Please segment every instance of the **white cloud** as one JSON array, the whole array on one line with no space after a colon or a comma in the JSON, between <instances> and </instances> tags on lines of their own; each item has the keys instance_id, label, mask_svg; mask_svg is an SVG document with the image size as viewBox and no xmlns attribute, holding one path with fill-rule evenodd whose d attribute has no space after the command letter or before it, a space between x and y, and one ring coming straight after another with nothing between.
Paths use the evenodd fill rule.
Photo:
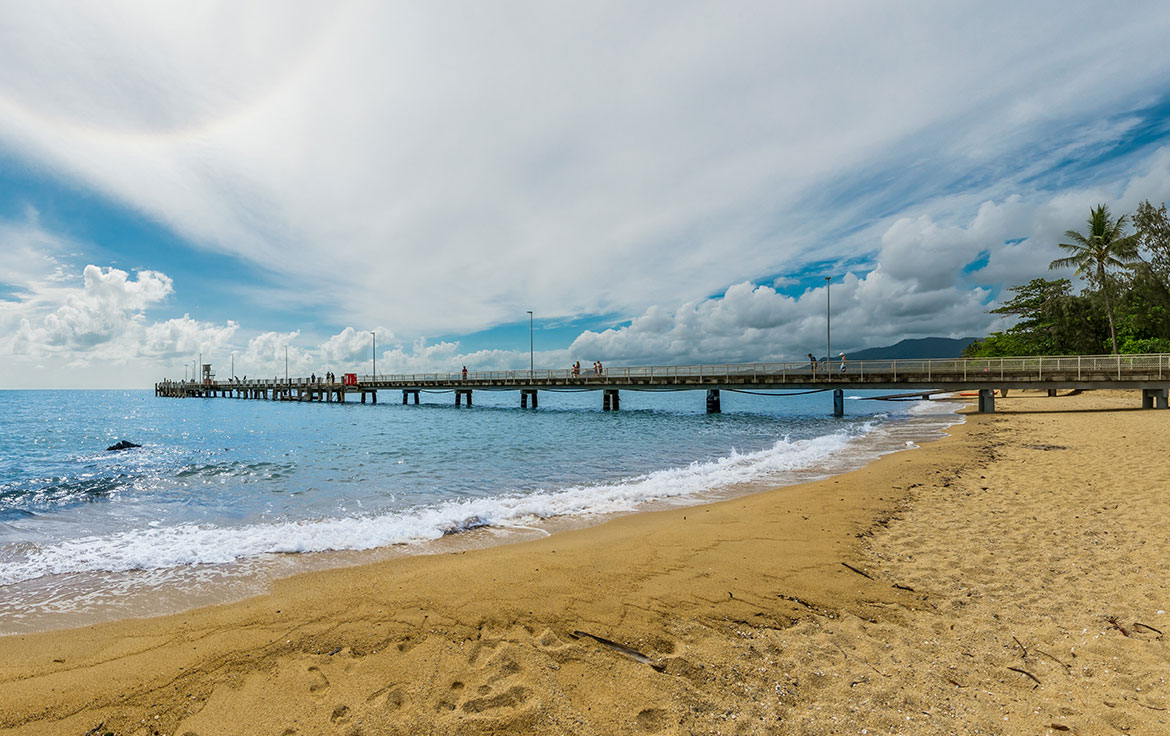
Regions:
<instances>
[{"instance_id":1,"label":"white cloud","mask_svg":"<svg viewBox=\"0 0 1170 736\"><path fill-rule=\"evenodd\" d=\"M812 260L852 256L857 239L822 243L823 219L842 224L863 216L860 203L840 202L833 214L806 211L800 203L879 160L906 177L918 166L962 171L1032 154L1050 122L1091 116L1163 86L1170 58L1162 52L1170 19L1157 2L1114 9L1041 2L993 8L940 4L901 8L863 3L829 6L674 4L666 8L623 3L551 4L306 3L161 5L117 2L88 5L47 0L7 7L0 29L0 140L26 158L88 183L205 245L280 271L304 299L333 306L341 324L385 324L404 337L486 328L534 309L551 317L593 313L638 314L654 304L676 304ZM890 275L909 267L924 288L941 284L951 272L925 268L890 244ZM1123 123L1085 127L1082 136L1037 165L1117 135ZM967 256L976 245L954 233L949 247ZM1027 173L1025 160L996 181ZM997 183L978 195L1003 200ZM918 235L942 247L939 232ZM858 201L881 195L878 183Z\"/></svg>"}]
</instances>

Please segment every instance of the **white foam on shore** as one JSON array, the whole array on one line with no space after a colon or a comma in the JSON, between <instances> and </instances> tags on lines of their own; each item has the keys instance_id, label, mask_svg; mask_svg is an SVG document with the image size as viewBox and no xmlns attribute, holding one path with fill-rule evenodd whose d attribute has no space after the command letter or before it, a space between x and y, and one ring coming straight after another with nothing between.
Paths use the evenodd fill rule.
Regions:
<instances>
[{"instance_id":1,"label":"white foam on shore","mask_svg":"<svg viewBox=\"0 0 1170 736\"><path fill-rule=\"evenodd\" d=\"M483 526L527 526L553 517L601 515L634 511L648 502L685 497L757 481L782 473L827 467L828 462L875 427L870 422L851 429L805 440L780 440L767 450L742 454L736 452L714 461L657 471L615 483L569 487L563 489L458 500L376 515L236 526L195 525L158 526L102 536L90 536L25 549L0 564L0 586L56 574L160 569L194 565L220 565L272 554L367 550L391 545L437 539L445 535Z\"/></svg>"}]
</instances>

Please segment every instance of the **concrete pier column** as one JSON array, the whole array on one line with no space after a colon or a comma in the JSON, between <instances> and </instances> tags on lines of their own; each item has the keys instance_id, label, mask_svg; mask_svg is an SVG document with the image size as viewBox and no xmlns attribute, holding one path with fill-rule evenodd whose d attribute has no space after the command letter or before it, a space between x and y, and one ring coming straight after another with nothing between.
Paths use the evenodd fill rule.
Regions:
<instances>
[{"instance_id":1,"label":"concrete pier column","mask_svg":"<svg viewBox=\"0 0 1170 736\"><path fill-rule=\"evenodd\" d=\"M408 401L408 396L409 392L403 389L402 394L402 405L407 405Z\"/></svg>"},{"instance_id":2,"label":"concrete pier column","mask_svg":"<svg viewBox=\"0 0 1170 736\"><path fill-rule=\"evenodd\" d=\"M620 398L619 391L615 389L605 389L603 392L603 411L618 411L620 408Z\"/></svg>"},{"instance_id":3,"label":"concrete pier column","mask_svg":"<svg viewBox=\"0 0 1170 736\"><path fill-rule=\"evenodd\" d=\"M367 400L367 394L364 390L361 393L361 403L365 404Z\"/></svg>"},{"instance_id":4,"label":"concrete pier column","mask_svg":"<svg viewBox=\"0 0 1170 736\"><path fill-rule=\"evenodd\" d=\"M538 408L537 390L533 389L521 389L521 408L528 408L530 402L531 408Z\"/></svg>"},{"instance_id":5,"label":"concrete pier column","mask_svg":"<svg viewBox=\"0 0 1170 736\"><path fill-rule=\"evenodd\" d=\"M718 389L708 389L706 393L706 412L709 414L716 414L721 413L720 392Z\"/></svg>"},{"instance_id":6,"label":"concrete pier column","mask_svg":"<svg viewBox=\"0 0 1170 736\"><path fill-rule=\"evenodd\" d=\"M1057 389L1047 389L1047 396L1050 397L1056 397L1057 395Z\"/></svg>"},{"instance_id":7,"label":"concrete pier column","mask_svg":"<svg viewBox=\"0 0 1170 736\"><path fill-rule=\"evenodd\" d=\"M984 388L979 389L978 406L979 413L994 413L995 410L994 405L995 401L994 396L994 389Z\"/></svg>"},{"instance_id":8,"label":"concrete pier column","mask_svg":"<svg viewBox=\"0 0 1170 736\"><path fill-rule=\"evenodd\" d=\"M420 401L420 390L416 390L412 392L413 394L413 405L419 405Z\"/></svg>"},{"instance_id":9,"label":"concrete pier column","mask_svg":"<svg viewBox=\"0 0 1170 736\"><path fill-rule=\"evenodd\" d=\"M371 398L371 403L376 404L377 404L377 391L375 390L370 392Z\"/></svg>"},{"instance_id":10,"label":"concrete pier column","mask_svg":"<svg viewBox=\"0 0 1170 736\"><path fill-rule=\"evenodd\" d=\"M527 408L527 404L528 394L526 391L520 391L520 408L525 409Z\"/></svg>"},{"instance_id":11,"label":"concrete pier column","mask_svg":"<svg viewBox=\"0 0 1170 736\"><path fill-rule=\"evenodd\" d=\"M1170 390L1162 388L1160 389L1142 389L1142 405L1144 409L1154 409L1152 408L1165 409L1168 407L1168 397L1170 397Z\"/></svg>"},{"instance_id":12,"label":"concrete pier column","mask_svg":"<svg viewBox=\"0 0 1170 736\"><path fill-rule=\"evenodd\" d=\"M844 400L843 389L833 389L833 415L836 417L844 417Z\"/></svg>"}]
</instances>

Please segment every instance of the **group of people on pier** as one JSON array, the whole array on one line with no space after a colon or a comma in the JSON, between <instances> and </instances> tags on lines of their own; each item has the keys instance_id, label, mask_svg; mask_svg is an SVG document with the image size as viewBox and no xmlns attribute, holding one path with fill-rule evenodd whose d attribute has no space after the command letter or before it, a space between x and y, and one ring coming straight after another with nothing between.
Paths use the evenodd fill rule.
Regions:
<instances>
[{"instance_id":1,"label":"group of people on pier","mask_svg":"<svg viewBox=\"0 0 1170 736\"><path fill-rule=\"evenodd\" d=\"M599 361L594 361L592 368L592 375L596 376L600 376L604 375L604 369L602 363ZM576 361L571 367L570 372L573 377L579 377L581 374L581 366L580 361Z\"/></svg>"},{"instance_id":2,"label":"group of people on pier","mask_svg":"<svg viewBox=\"0 0 1170 736\"><path fill-rule=\"evenodd\" d=\"M811 370L815 375L821 362L811 353L808 353L807 356L809 358ZM847 366L846 355L843 353L839 353L840 363L839 372L842 373L846 372ZM829 359L827 356L824 362L825 362L826 368L826 372L828 372L828 365Z\"/></svg>"}]
</instances>

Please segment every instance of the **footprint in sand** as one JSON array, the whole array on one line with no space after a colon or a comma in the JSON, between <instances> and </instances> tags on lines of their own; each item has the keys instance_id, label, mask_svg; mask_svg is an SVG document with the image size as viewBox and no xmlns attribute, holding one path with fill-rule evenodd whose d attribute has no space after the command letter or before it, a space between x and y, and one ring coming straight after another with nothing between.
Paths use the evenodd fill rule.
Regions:
<instances>
[{"instance_id":1,"label":"footprint in sand","mask_svg":"<svg viewBox=\"0 0 1170 736\"><path fill-rule=\"evenodd\" d=\"M645 732L652 733L664 730L669 724L669 718L667 712L661 709L645 709L638 713L635 719L638 727Z\"/></svg>"},{"instance_id":2,"label":"footprint in sand","mask_svg":"<svg viewBox=\"0 0 1170 736\"><path fill-rule=\"evenodd\" d=\"M406 704L407 700L406 696L401 687L396 685L389 685L373 693L367 697L366 702L371 703L382 697L381 707L388 712L393 712L399 710Z\"/></svg>"},{"instance_id":3,"label":"footprint in sand","mask_svg":"<svg viewBox=\"0 0 1170 736\"><path fill-rule=\"evenodd\" d=\"M328 680L316 665L308 668L311 678L311 682L309 688L309 692L317 692L328 688L330 684Z\"/></svg>"},{"instance_id":4,"label":"footprint in sand","mask_svg":"<svg viewBox=\"0 0 1170 736\"><path fill-rule=\"evenodd\" d=\"M513 707L521 705L527 701L531 694L531 690L523 686L516 685L495 696L476 698L465 702L462 706L462 711L470 713L479 713L490 710L507 707Z\"/></svg>"},{"instance_id":5,"label":"footprint in sand","mask_svg":"<svg viewBox=\"0 0 1170 736\"><path fill-rule=\"evenodd\" d=\"M330 718L331 722L336 723L343 723L347 721L350 709L344 705L338 705L333 711Z\"/></svg>"}]
</instances>

